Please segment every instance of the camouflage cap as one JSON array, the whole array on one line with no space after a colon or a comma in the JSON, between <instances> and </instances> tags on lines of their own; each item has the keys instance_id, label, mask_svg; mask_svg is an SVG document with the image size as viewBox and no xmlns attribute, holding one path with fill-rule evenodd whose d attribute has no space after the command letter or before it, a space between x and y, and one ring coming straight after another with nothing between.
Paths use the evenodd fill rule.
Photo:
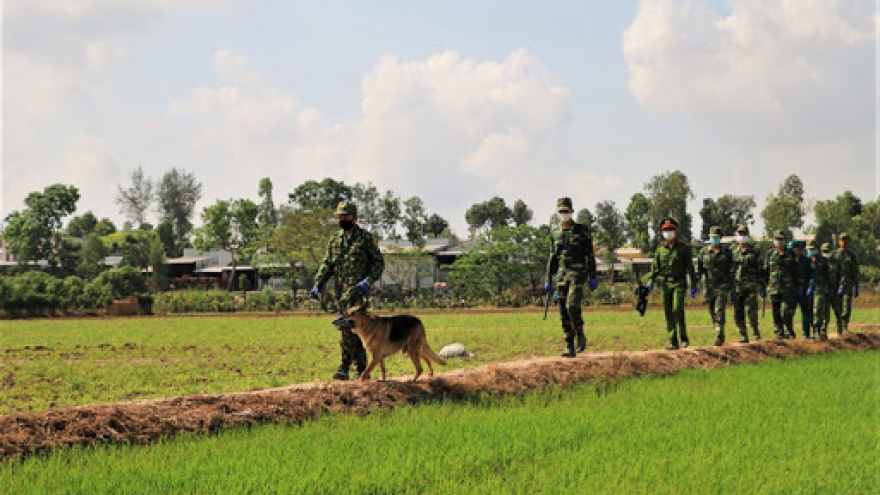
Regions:
<instances>
[{"instance_id":1,"label":"camouflage cap","mask_svg":"<svg viewBox=\"0 0 880 495\"><path fill-rule=\"evenodd\" d=\"M810 240L806 242L806 248L809 249L816 249L816 244L814 240Z\"/></svg>"},{"instance_id":2,"label":"camouflage cap","mask_svg":"<svg viewBox=\"0 0 880 495\"><path fill-rule=\"evenodd\" d=\"M842 232L839 237L840 240L849 240L850 238L850 234L846 232Z\"/></svg>"},{"instance_id":3,"label":"camouflage cap","mask_svg":"<svg viewBox=\"0 0 880 495\"><path fill-rule=\"evenodd\" d=\"M562 197L557 199L557 211L573 211L573 206L571 198L567 197Z\"/></svg>"},{"instance_id":4,"label":"camouflage cap","mask_svg":"<svg viewBox=\"0 0 880 495\"><path fill-rule=\"evenodd\" d=\"M741 224L737 226L736 232L739 233L749 234L749 230L748 226L744 225L745 224Z\"/></svg>"},{"instance_id":5,"label":"camouflage cap","mask_svg":"<svg viewBox=\"0 0 880 495\"><path fill-rule=\"evenodd\" d=\"M338 203L335 213L337 215L357 215L357 208L355 204L348 201L343 201Z\"/></svg>"},{"instance_id":6,"label":"camouflage cap","mask_svg":"<svg viewBox=\"0 0 880 495\"><path fill-rule=\"evenodd\" d=\"M721 231L720 227L716 226L714 226L710 228L709 233L709 237L721 237Z\"/></svg>"},{"instance_id":7,"label":"camouflage cap","mask_svg":"<svg viewBox=\"0 0 880 495\"><path fill-rule=\"evenodd\" d=\"M661 225L661 230L674 230L678 228L679 224L675 219L671 217L667 217L662 220Z\"/></svg>"},{"instance_id":8,"label":"camouflage cap","mask_svg":"<svg viewBox=\"0 0 880 495\"><path fill-rule=\"evenodd\" d=\"M821 245L821 251L825 252L829 252L832 251L831 244L826 242Z\"/></svg>"},{"instance_id":9,"label":"camouflage cap","mask_svg":"<svg viewBox=\"0 0 880 495\"><path fill-rule=\"evenodd\" d=\"M776 239L786 239L786 235L784 231L780 229L779 230L775 230L773 233L773 238Z\"/></svg>"}]
</instances>

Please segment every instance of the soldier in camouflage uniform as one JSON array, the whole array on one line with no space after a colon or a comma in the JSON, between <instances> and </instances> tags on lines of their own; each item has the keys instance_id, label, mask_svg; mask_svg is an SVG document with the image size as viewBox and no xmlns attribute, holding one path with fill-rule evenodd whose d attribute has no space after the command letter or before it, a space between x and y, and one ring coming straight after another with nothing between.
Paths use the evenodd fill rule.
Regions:
<instances>
[{"instance_id":1,"label":"soldier in camouflage uniform","mask_svg":"<svg viewBox=\"0 0 880 495\"><path fill-rule=\"evenodd\" d=\"M801 285L800 289L796 294L794 305L794 312L796 313L799 307L801 312L802 335L804 339L810 339L814 337L811 335L812 317L812 297L806 294L809 282L813 277L813 265L812 261L808 255L804 253L805 242L792 240L789 244L789 249L793 251L798 265L799 277L801 281Z\"/></svg>"},{"instance_id":2,"label":"soldier in camouflage uniform","mask_svg":"<svg viewBox=\"0 0 880 495\"><path fill-rule=\"evenodd\" d=\"M715 341L714 345L719 346L723 345L725 340L726 307L728 295L732 288L733 276L733 256L731 250L721 244L721 232L719 227L710 227L709 238L709 245L702 250L698 258L697 271L698 278L705 280L706 294L706 300L711 318L715 328Z\"/></svg>"},{"instance_id":3,"label":"soldier in camouflage uniform","mask_svg":"<svg viewBox=\"0 0 880 495\"><path fill-rule=\"evenodd\" d=\"M811 240L806 243L807 255L811 262L810 278L807 284L806 296L812 298L813 319L812 324L814 336L821 340L827 340L827 328L830 315L830 297L834 292L832 273L829 261L824 255L830 255L831 249L827 242L822 245L821 254L816 248L815 242Z\"/></svg>"},{"instance_id":4,"label":"soldier in camouflage uniform","mask_svg":"<svg viewBox=\"0 0 880 495\"><path fill-rule=\"evenodd\" d=\"M841 233L838 241L839 249L834 252L833 257L835 261L836 277L838 286L836 295L832 301L832 306L837 324L838 334L840 335L847 332L852 310L852 300L859 297L859 264L855 253L849 248L850 238L849 233Z\"/></svg>"},{"instance_id":5,"label":"soldier in camouflage uniform","mask_svg":"<svg viewBox=\"0 0 880 495\"><path fill-rule=\"evenodd\" d=\"M733 249L733 290L730 294L734 311L734 319L741 336L740 342L745 343L749 342L746 320L747 315L753 332L753 340L760 340L761 336L759 331L758 318L758 295L766 298L763 270L760 254L757 250L749 241L749 228L745 225L738 225L735 241L738 246Z\"/></svg>"},{"instance_id":6,"label":"soldier in camouflage uniform","mask_svg":"<svg viewBox=\"0 0 880 495\"><path fill-rule=\"evenodd\" d=\"M656 280L662 291L664 310L670 341L668 349L679 349L679 343L684 347L689 347L689 340L687 332L684 307L685 290L690 286L690 298L695 297L697 280L694 268L691 246L677 239L677 232L678 224L673 218L666 218L661 224L661 232L665 241L656 250L649 278L648 288L652 291Z\"/></svg>"},{"instance_id":7,"label":"soldier in camouflage uniform","mask_svg":"<svg viewBox=\"0 0 880 495\"><path fill-rule=\"evenodd\" d=\"M794 339L793 322L796 298L802 287L798 264L793 252L786 249L787 245L786 236L782 230L776 230L773 239L774 249L767 254L765 264L765 279L771 300L774 325L777 338L784 339Z\"/></svg>"},{"instance_id":8,"label":"soldier in camouflage uniform","mask_svg":"<svg viewBox=\"0 0 880 495\"><path fill-rule=\"evenodd\" d=\"M577 352L583 352L586 347L586 338L583 327L584 323L582 316L583 287L585 282L589 281L590 290L595 290L598 284L596 277L596 267L591 234L587 226L574 222L572 218L573 208L571 199L567 197L557 199L557 213L561 224L551 233L552 245L551 253L548 260L545 290L550 295L554 290L552 278L556 277L556 289L558 305L567 349L561 356L574 358ZM577 350L574 346L577 338Z\"/></svg>"},{"instance_id":9,"label":"soldier in camouflage uniform","mask_svg":"<svg viewBox=\"0 0 880 495\"><path fill-rule=\"evenodd\" d=\"M311 295L317 298L321 290L330 277L334 277L335 299L341 312L365 301L371 284L380 279L384 268L384 262L375 236L356 225L357 209L353 203L342 201L335 210L341 230L333 236L329 242L325 256L316 274ZM333 375L333 379L346 380L352 363L356 364L357 376L366 368L367 362L365 350L358 336L346 325L338 325L341 335L341 365Z\"/></svg>"}]
</instances>

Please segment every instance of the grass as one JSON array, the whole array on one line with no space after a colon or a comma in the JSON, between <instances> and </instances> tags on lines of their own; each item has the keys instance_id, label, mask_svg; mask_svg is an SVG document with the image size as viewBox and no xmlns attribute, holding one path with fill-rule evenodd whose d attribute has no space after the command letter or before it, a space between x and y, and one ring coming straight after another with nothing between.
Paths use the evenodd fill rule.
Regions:
<instances>
[{"instance_id":1,"label":"grass","mask_svg":"<svg viewBox=\"0 0 880 495\"><path fill-rule=\"evenodd\" d=\"M339 363L338 332L329 324L331 317L289 316L260 318L227 316L219 317L159 317L100 319L51 319L0 321L0 414L43 411L75 405L165 397L198 393L233 392L276 387L299 382L326 380ZM562 349L562 333L555 313L543 322L539 313L529 312L479 314L467 312L423 315L429 341L436 352L447 343L462 342L475 357L454 360L440 370L479 366L487 363L558 354ZM613 350L641 350L663 346L666 338L662 312L653 308L642 318L634 311L585 311L585 318L590 352ZM689 328L693 345L710 345L714 337L706 310L688 311ZM390 376L413 373L409 361L399 356L388 359ZM880 310L859 308L854 310L854 322L880 323ZM761 320L765 334L770 334L769 319Z\"/></svg>"},{"instance_id":2,"label":"grass","mask_svg":"<svg viewBox=\"0 0 880 495\"><path fill-rule=\"evenodd\" d=\"M610 388L593 384L535 392L513 397L483 397L464 404L440 403L403 408L364 417L328 416L302 426L274 425L225 432L217 436L179 438L146 447L73 448L0 466L0 493L103 494L182 493L307 494L533 494L604 493L627 494L871 494L879 491L877 426L880 422L880 361L870 352L841 352L786 361L772 361L709 371L688 370L669 377L646 377L620 381Z\"/></svg>"}]
</instances>

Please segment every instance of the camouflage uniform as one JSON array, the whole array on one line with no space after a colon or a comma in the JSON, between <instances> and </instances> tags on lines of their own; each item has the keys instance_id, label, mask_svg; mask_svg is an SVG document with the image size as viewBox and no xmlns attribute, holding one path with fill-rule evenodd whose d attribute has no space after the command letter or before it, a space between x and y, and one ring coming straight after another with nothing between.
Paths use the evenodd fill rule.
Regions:
<instances>
[{"instance_id":1,"label":"camouflage uniform","mask_svg":"<svg viewBox=\"0 0 880 495\"><path fill-rule=\"evenodd\" d=\"M813 315L812 327L816 336L821 340L827 340L827 330L830 314L830 295L834 292L833 277L830 261L818 253L810 258L812 271L808 284L808 292L812 295ZM831 252L830 246L826 242L822 247L822 252ZM814 249L816 245L811 242L807 244L808 249Z\"/></svg>"},{"instance_id":2,"label":"camouflage uniform","mask_svg":"<svg viewBox=\"0 0 880 495\"><path fill-rule=\"evenodd\" d=\"M758 322L758 296L765 286L760 254L752 244L741 244L733 249L733 289L732 296L735 322L740 332L742 342L748 342L748 333L746 323L747 316L753 332L753 336L756 341L761 338ZM736 234L748 236L748 228L743 225L739 225Z\"/></svg>"},{"instance_id":3,"label":"camouflage uniform","mask_svg":"<svg viewBox=\"0 0 880 495\"><path fill-rule=\"evenodd\" d=\"M812 297L806 294L809 282L813 278L814 272L812 260L808 257L804 251L804 243L799 241L793 241L794 245L792 247L798 249L800 252L795 251L795 258L798 264L799 277L801 281L801 285L795 295L794 312L796 312L799 306L801 313L802 335L804 339L811 339L811 329L813 316L812 314L813 310Z\"/></svg>"},{"instance_id":4,"label":"camouflage uniform","mask_svg":"<svg viewBox=\"0 0 880 495\"><path fill-rule=\"evenodd\" d=\"M356 285L363 280L369 285L380 279L384 269L384 261L375 236L355 224L347 236L345 230L340 230L330 239L325 256L316 274L314 281L316 287L321 288L333 275L335 292L334 297L337 302L339 311L343 312L365 300L365 296ZM354 362L359 373L365 369L367 363L365 350L358 336L352 332L350 328L341 328L341 362L340 372L344 370L346 377L350 366ZM351 214L356 215L356 206L348 202L341 202L336 210L337 215Z\"/></svg>"},{"instance_id":5,"label":"camouflage uniform","mask_svg":"<svg viewBox=\"0 0 880 495\"><path fill-rule=\"evenodd\" d=\"M588 279L594 282L596 275L596 266L590 229L584 225L572 221L566 225L561 225L551 233L552 249L548 260L546 281L552 284L552 279L555 275L558 306L567 347L566 356L574 355L574 342L577 337L578 350L583 351L587 345L583 327L582 308L584 284ZM572 203L570 198L564 197L557 200L557 212L572 211Z\"/></svg>"},{"instance_id":6,"label":"camouflage uniform","mask_svg":"<svg viewBox=\"0 0 880 495\"><path fill-rule=\"evenodd\" d=\"M783 248L781 254L776 248L767 254L765 265L765 279L771 300L775 333L778 338L795 338L793 327L793 320L796 298L801 288L800 274L797 261L793 252ZM774 241L785 240L785 234L781 231L775 231L774 236Z\"/></svg>"},{"instance_id":7,"label":"camouflage uniform","mask_svg":"<svg viewBox=\"0 0 880 495\"><path fill-rule=\"evenodd\" d=\"M671 245L664 242L656 250L649 278L650 284L657 282L663 293L663 305L671 349L677 349L680 341L686 348L689 344L684 310L685 292L689 285L695 290L697 281L693 263L692 249L689 245L676 239ZM667 230L667 226L677 230L678 223L671 219L665 219L663 225L662 230Z\"/></svg>"},{"instance_id":8,"label":"camouflage uniform","mask_svg":"<svg viewBox=\"0 0 880 495\"><path fill-rule=\"evenodd\" d=\"M725 340L726 307L728 295L732 288L733 276L733 256L731 250L720 244L720 228L713 226L710 230L710 241L715 238L719 244L706 246L701 252L697 262L697 274L699 279L705 279L706 294L705 296L710 316L715 328L715 345L722 345Z\"/></svg>"},{"instance_id":9,"label":"camouflage uniform","mask_svg":"<svg viewBox=\"0 0 880 495\"><path fill-rule=\"evenodd\" d=\"M852 298L857 296L859 284L859 264L855 253L849 248L839 248L832 256L835 262L837 285L837 291L832 300L832 306L837 324L838 334L845 333L848 329L852 308ZM842 233L839 238L848 242L849 234Z\"/></svg>"}]
</instances>

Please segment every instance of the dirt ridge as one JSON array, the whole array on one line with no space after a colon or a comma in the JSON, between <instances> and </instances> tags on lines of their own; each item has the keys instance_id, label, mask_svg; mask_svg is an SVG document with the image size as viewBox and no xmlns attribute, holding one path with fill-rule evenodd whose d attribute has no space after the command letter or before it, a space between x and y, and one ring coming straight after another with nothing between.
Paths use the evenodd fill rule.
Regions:
<instances>
[{"instance_id":1,"label":"dirt ridge","mask_svg":"<svg viewBox=\"0 0 880 495\"><path fill-rule=\"evenodd\" d=\"M662 350L586 353L572 359L552 357L509 362L439 373L433 378L412 382L396 379L385 382L313 382L272 389L237 393L192 395L165 399L83 406L32 414L0 415L0 460L19 459L71 445L95 445L115 443L146 444L165 437L191 433L212 433L223 429L273 422L291 422L299 424L328 413L366 414L372 411L392 409L397 406L437 400L461 400L485 393L512 394L534 389L595 381L607 387L616 379L651 374L668 374L691 368L707 369L770 359L783 359L842 350L880 350L880 332L850 334L824 342L797 340L771 340L717 347L696 347L675 351Z\"/></svg>"}]
</instances>

